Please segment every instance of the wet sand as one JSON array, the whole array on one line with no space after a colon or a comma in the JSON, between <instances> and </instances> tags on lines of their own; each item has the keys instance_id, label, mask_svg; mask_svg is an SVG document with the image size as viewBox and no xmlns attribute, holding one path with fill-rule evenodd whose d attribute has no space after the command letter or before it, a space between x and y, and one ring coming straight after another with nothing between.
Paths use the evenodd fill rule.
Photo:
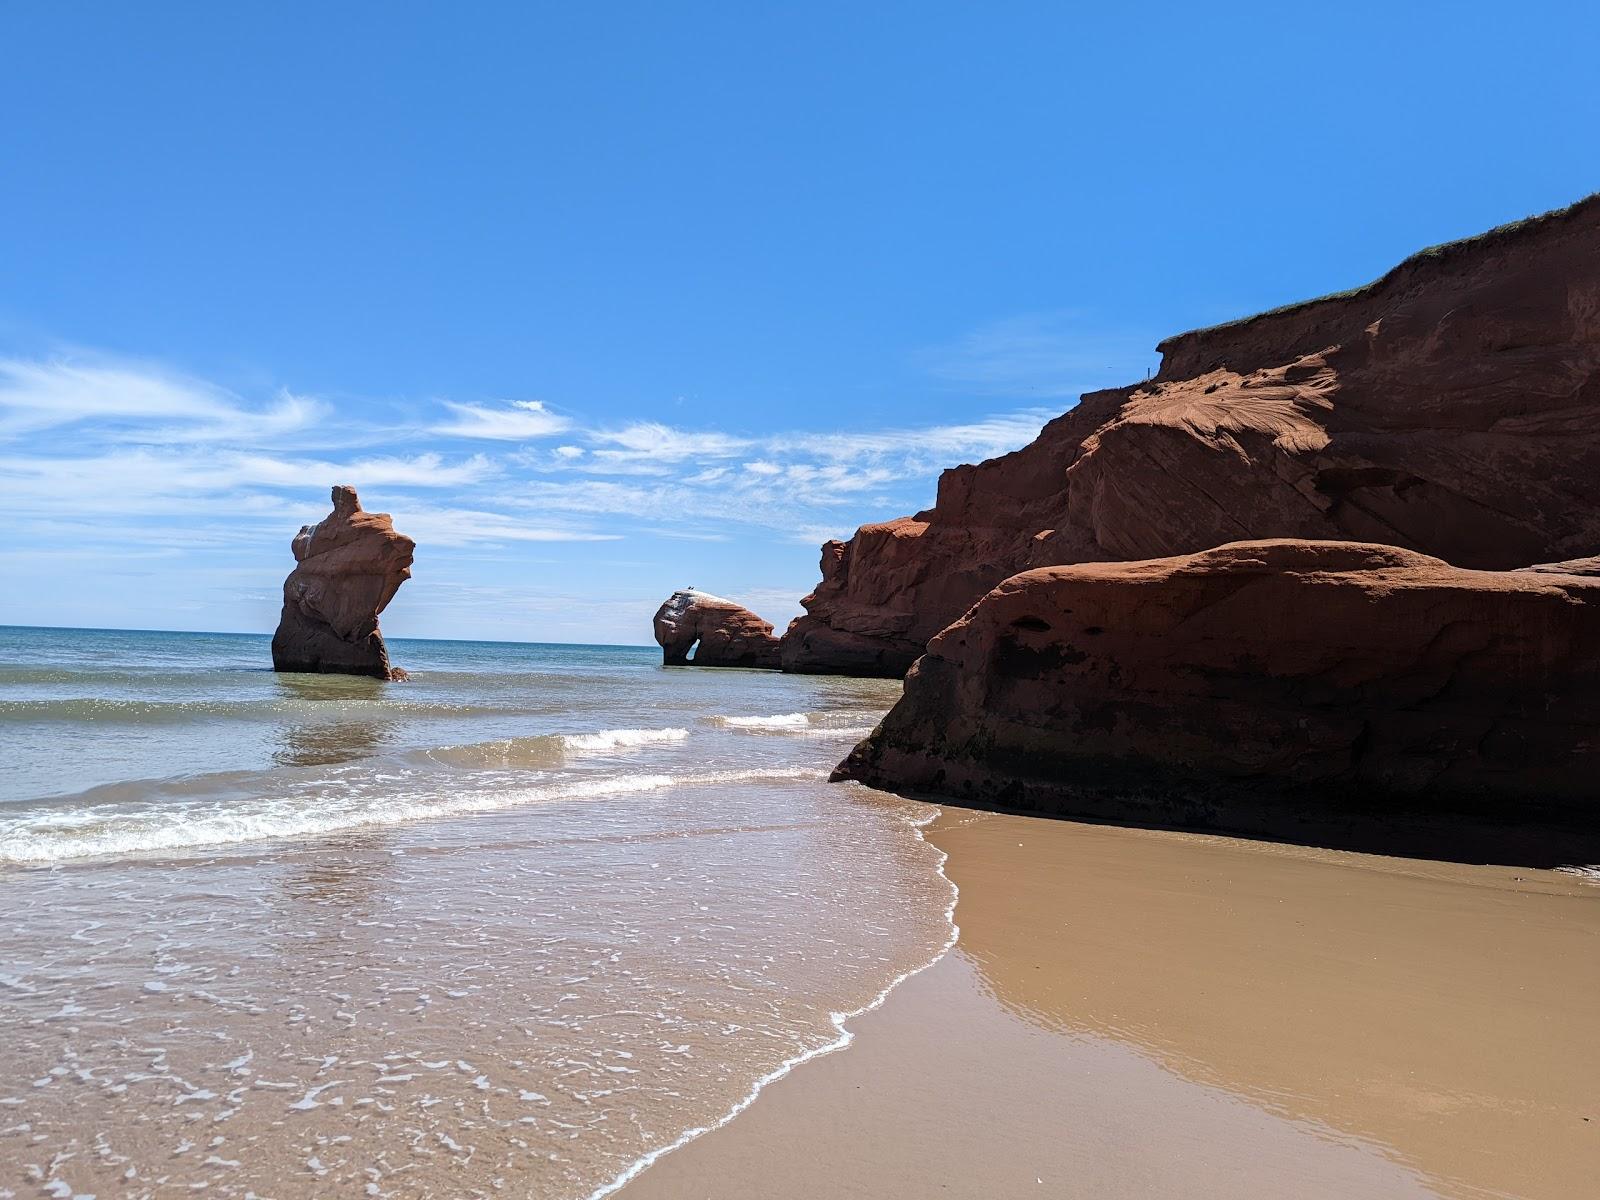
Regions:
<instances>
[{"instance_id":1,"label":"wet sand","mask_svg":"<svg viewBox=\"0 0 1600 1200\"><path fill-rule=\"evenodd\" d=\"M627 1200L745 1197L1350 1197L1512 1197L1558 1200L1594 1195L1600 1173L1600 886L1561 873L1421 862L949 809L927 832L960 890L958 948L852 1024L855 1044L779 1079L739 1118L659 1161L622 1192Z\"/></svg>"}]
</instances>

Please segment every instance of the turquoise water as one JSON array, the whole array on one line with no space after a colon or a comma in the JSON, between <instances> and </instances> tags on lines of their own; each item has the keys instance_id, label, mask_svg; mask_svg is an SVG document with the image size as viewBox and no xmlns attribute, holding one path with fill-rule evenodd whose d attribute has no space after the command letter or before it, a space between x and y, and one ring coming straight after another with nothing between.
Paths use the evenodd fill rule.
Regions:
<instances>
[{"instance_id":1,"label":"turquoise water","mask_svg":"<svg viewBox=\"0 0 1600 1200\"><path fill-rule=\"evenodd\" d=\"M791 1064L842 1042L842 1021L949 945L953 894L919 828L932 809L825 779L829 769L892 703L898 684L756 672L661 668L655 649L393 640L390 653L410 682L273 674L265 636L0 628L0 1029L0 1192L162 1196L166 1194L597 1197L682 1138L724 1120Z\"/></svg>"},{"instance_id":2,"label":"turquoise water","mask_svg":"<svg viewBox=\"0 0 1600 1200\"><path fill-rule=\"evenodd\" d=\"M772 673L662 670L655 648L394 640L390 652L413 676L405 685L347 676L277 674L270 669L269 639L260 635L0 628L0 728L6 747L6 769L0 797L0 861L41 862L101 851L180 849L234 820L242 837L270 817L270 829L292 835L297 814L311 833L340 818L377 820L439 787L496 793L534 783L589 785L618 773L614 750L624 752L623 768L671 760L719 767L795 765L786 742L729 736L715 718L821 712L810 734L860 735L893 697L881 683L789 677ZM595 739L655 741L655 756L640 756L633 745L579 745Z\"/></svg>"},{"instance_id":3,"label":"turquoise water","mask_svg":"<svg viewBox=\"0 0 1600 1200\"><path fill-rule=\"evenodd\" d=\"M660 653L652 648L532 645L475 642L393 640L392 656L418 672L417 687L403 688L355 677L276 674L271 670L270 639L266 635L0 628L0 727L6 735L8 771L0 803L74 793L96 784L174 774L343 762L409 748L525 732L529 721L554 730L576 729L615 700L651 712L670 696L651 687ZM626 695L592 691L604 682Z\"/></svg>"}]
</instances>

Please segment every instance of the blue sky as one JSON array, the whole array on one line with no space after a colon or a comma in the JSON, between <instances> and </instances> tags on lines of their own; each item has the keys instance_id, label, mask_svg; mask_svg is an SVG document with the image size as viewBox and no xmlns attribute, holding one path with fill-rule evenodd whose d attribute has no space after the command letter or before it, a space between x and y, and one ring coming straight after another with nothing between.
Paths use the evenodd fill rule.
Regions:
<instances>
[{"instance_id":1,"label":"blue sky","mask_svg":"<svg viewBox=\"0 0 1600 1200\"><path fill-rule=\"evenodd\" d=\"M1036 5L65 4L10 0L0 12L0 506L0 623L271 631L294 529L326 513L329 484L349 481L420 543L415 574L384 617L391 635L644 642L658 600L686 582L744 599L781 626L815 580L819 541L930 504L938 468L1017 447L1084 390L1142 378L1160 336L1366 281L1412 250L1572 201L1600 187L1600 20L1591 4Z\"/></svg>"}]
</instances>

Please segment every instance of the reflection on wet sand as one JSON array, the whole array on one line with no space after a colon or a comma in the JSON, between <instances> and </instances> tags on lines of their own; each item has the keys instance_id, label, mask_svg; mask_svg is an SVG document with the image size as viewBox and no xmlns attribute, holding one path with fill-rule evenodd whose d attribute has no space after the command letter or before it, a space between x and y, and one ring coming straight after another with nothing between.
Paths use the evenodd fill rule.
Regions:
<instances>
[{"instance_id":1,"label":"reflection on wet sand","mask_svg":"<svg viewBox=\"0 0 1600 1200\"><path fill-rule=\"evenodd\" d=\"M661 1161L626 1191L626 1200L727 1200L758 1192L775 1200L896 1195L1164 1200L1445 1196L1566 1200L1591 1193L1600 1167L1600 1111L1593 1106L1600 1042L1593 1034L1594 997L1600 993L1600 888L1557 873L1425 863L947 809L928 831L960 892L958 949L852 1025L856 1044L779 1082L739 1120Z\"/></svg>"},{"instance_id":2,"label":"reflection on wet sand","mask_svg":"<svg viewBox=\"0 0 1600 1200\"><path fill-rule=\"evenodd\" d=\"M851 1023L856 1039L848 1051L809 1065L775 1085L739 1120L660 1161L622 1193L623 1200L814 1200L879 1200L883 1197L947 1196L967 1200L1293 1200L1426 1200L1437 1195L1418 1174L1371 1148L1302 1122L1288 1121L1217 1089L1189 1081L1118 1041L1043 1029L1009 1013L988 993L973 960L958 950L900 987L884 1008Z\"/></svg>"},{"instance_id":3,"label":"reflection on wet sand","mask_svg":"<svg viewBox=\"0 0 1600 1200\"><path fill-rule=\"evenodd\" d=\"M1600 1068L1600 1040L1593 1036L1594 998L1600 991L1600 889L1560 873L1417 862L950 810L931 837L953 855L947 870L962 888L961 941L998 1001L1037 1026L1102 1036L1136 1047L1181 1075L1247 1098L1259 1107L1381 1144L1431 1177L1444 1194L1564 1198L1584 1194L1600 1168L1600 1114L1592 1099Z\"/></svg>"},{"instance_id":4,"label":"reflection on wet sand","mask_svg":"<svg viewBox=\"0 0 1600 1200\"><path fill-rule=\"evenodd\" d=\"M341 837L338 852L298 851L280 856L280 887L285 896L297 902L319 908L337 908L351 914L373 911L381 903L394 863L393 848L397 840L393 830L352 830Z\"/></svg>"}]
</instances>

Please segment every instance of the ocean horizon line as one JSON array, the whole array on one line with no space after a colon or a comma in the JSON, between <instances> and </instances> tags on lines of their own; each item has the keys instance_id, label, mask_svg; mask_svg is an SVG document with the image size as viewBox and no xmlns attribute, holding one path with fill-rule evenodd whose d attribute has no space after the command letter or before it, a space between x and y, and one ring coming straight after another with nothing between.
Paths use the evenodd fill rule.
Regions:
<instances>
[{"instance_id":1,"label":"ocean horizon line","mask_svg":"<svg viewBox=\"0 0 1600 1200\"><path fill-rule=\"evenodd\" d=\"M84 626L69 625L65 626L23 624L0 622L0 630L100 633L155 634L259 638L271 642L272 632L225 630L158 629L142 627ZM441 638L385 634L385 641L390 642L566 647L605 649L653 650L657 648L654 643L633 643L575 642L478 638Z\"/></svg>"}]
</instances>

